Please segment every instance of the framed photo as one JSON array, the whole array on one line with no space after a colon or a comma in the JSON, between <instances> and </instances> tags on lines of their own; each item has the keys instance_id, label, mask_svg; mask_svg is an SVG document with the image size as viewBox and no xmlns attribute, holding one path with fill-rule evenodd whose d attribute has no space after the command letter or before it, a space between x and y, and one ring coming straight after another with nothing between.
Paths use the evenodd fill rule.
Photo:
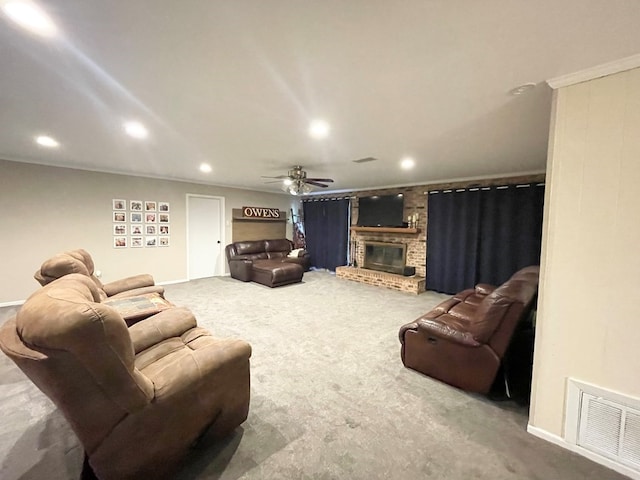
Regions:
<instances>
[{"instance_id":1,"label":"framed photo","mask_svg":"<svg viewBox=\"0 0 640 480\"><path fill-rule=\"evenodd\" d=\"M146 236L145 239L145 246L148 247L156 247L157 245L157 237L155 236Z\"/></svg>"},{"instance_id":2,"label":"framed photo","mask_svg":"<svg viewBox=\"0 0 640 480\"><path fill-rule=\"evenodd\" d=\"M158 216L158 221L161 223L170 223L170 214L166 213L159 213Z\"/></svg>"},{"instance_id":3,"label":"framed photo","mask_svg":"<svg viewBox=\"0 0 640 480\"><path fill-rule=\"evenodd\" d=\"M166 236L160 236L159 239L159 246L162 247L166 247L170 245L170 237Z\"/></svg>"},{"instance_id":4,"label":"framed photo","mask_svg":"<svg viewBox=\"0 0 640 480\"><path fill-rule=\"evenodd\" d=\"M156 225L146 225L145 228L145 234L148 235L155 235L157 234Z\"/></svg>"},{"instance_id":5,"label":"framed photo","mask_svg":"<svg viewBox=\"0 0 640 480\"><path fill-rule=\"evenodd\" d=\"M130 210L133 211L142 211L143 209L143 202L139 200L131 200L130 203Z\"/></svg>"},{"instance_id":6,"label":"framed photo","mask_svg":"<svg viewBox=\"0 0 640 480\"><path fill-rule=\"evenodd\" d=\"M114 238L114 248L126 248L127 246L127 237L121 236L117 236L115 237Z\"/></svg>"},{"instance_id":7,"label":"framed photo","mask_svg":"<svg viewBox=\"0 0 640 480\"><path fill-rule=\"evenodd\" d=\"M146 213L145 216L145 223L155 223L156 221L157 216L156 213Z\"/></svg>"},{"instance_id":8,"label":"framed photo","mask_svg":"<svg viewBox=\"0 0 640 480\"><path fill-rule=\"evenodd\" d=\"M155 201L145 201L144 206L145 204L145 211L151 212L151 211L155 212L157 209L157 205Z\"/></svg>"},{"instance_id":9,"label":"framed photo","mask_svg":"<svg viewBox=\"0 0 640 480\"><path fill-rule=\"evenodd\" d=\"M113 222L117 223L121 223L126 222L126 213L122 211L114 211L113 214Z\"/></svg>"},{"instance_id":10,"label":"framed photo","mask_svg":"<svg viewBox=\"0 0 640 480\"><path fill-rule=\"evenodd\" d=\"M168 235L170 234L170 230L169 225L159 225L159 234L162 235Z\"/></svg>"},{"instance_id":11,"label":"framed photo","mask_svg":"<svg viewBox=\"0 0 640 480\"><path fill-rule=\"evenodd\" d=\"M132 236L131 239L131 247L134 248L142 248L143 246L143 237L139 236Z\"/></svg>"},{"instance_id":12,"label":"framed photo","mask_svg":"<svg viewBox=\"0 0 640 480\"><path fill-rule=\"evenodd\" d=\"M131 225L130 228L130 234L133 235L142 235L143 233L143 226L141 225Z\"/></svg>"},{"instance_id":13,"label":"framed photo","mask_svg":"<svg viewBox=\"0 0 640 480\"><path fill-rule=\"evenodd\" d=\"M167 202L158 202L158 211L161 212L169 212L170 210L170 204Z\"/></svg>"},{"instance_id":14,"label":"framed photo","mask_svg":"<svg viewBox=\"0 0 640 480\"><path fill-rule=\"evenodd\" d=\"M114 224L113 227L113 234L116 235L126 235L127 231L126 233L127 228L126 224Z\"/></svg>"},{"instance_id":15,"label":"framed photo","mask_svg":"<svg viewBox=\"0 0 640 480\"><path fill-rule=\"evenodd\" d=\"M126 207L127 203L126 200L122 199L113 199L112 202L113 206L113 210L125 210L128 208Z\"/></svg>"},{"instance_id":16,"label":"framed photo","mask_svg":"<svg viewBox=\"0 0 640 480\"><path fill-rule=\"evenodd\" d=\"M143 214L141 213L133 212L131 213L130 214L130 222L133 223L142 223Z\"/></svg>"}]
</instances>

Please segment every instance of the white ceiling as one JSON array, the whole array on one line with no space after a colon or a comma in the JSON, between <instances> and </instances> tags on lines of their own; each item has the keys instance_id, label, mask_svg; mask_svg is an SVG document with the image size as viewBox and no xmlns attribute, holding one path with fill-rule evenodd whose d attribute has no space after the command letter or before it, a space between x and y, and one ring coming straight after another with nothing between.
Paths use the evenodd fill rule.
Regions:
<instances>
[{"instance_id":1,"label":"white ceiling","mask_svg":"<svg viewBox=\"0 0 640 480\"><path fill-rule=\"evenodd\" d=\"M640 1L634 0L201 0L63 1L43 0L38 3L56 23L61 35L48 40L24 31L0 12L0 158L11 160L183 180L280 192L278 184L265 184L260 175L281 175L296 163L304 166L309 176L334 178L333 190L427 183L442 180L544 171L552 93L545 80L640 53ZM123 135L122 121L134 118L146 124L151 134L145 142ZM325 118L332 126L331 136L321 141L309 138L306 127L313 118ZM47 132L62 144L50 151L33 143L33 136ZM529 81L537 86L522 96L509 95L510 90ZM415 169L402 171L398 164L405 154L416 159ZM352 160L372 156L378 161L356 165ZM205 161L214 169L207 175L197 169Z\"/></svg>"}]
</instances>

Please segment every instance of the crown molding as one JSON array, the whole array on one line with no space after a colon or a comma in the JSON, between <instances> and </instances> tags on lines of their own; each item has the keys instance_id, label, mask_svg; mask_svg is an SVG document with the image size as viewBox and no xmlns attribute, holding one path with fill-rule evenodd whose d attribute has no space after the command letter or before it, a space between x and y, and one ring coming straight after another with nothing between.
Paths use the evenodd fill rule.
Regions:
<instances>
[{"instance_id":1,"label":"crown molding","mask_svg":"<svg viewBox=\"0 0 640 480\"><path fill-rule=\"evenodd\" d=\"M614 74L635 68L640 67L640 53L632 56L627 57L603 64L592 67L576 72L547 80L547 84L553 89L556 89L595 79Z\"/></svg>"}]
</instances>

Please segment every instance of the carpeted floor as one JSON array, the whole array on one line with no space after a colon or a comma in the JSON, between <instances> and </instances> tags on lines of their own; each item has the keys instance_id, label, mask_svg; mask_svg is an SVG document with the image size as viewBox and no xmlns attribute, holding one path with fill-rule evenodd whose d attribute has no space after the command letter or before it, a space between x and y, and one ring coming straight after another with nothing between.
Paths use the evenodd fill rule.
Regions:
<instances>
[{"instance_id":1,"label":"carpeted floor","mask_svg":"<svg viewBox=\"0 0 640 480\"><path fill-rule=\"evenodd\" d=\"M253 283L243 283L226 276L167 286L166 297L176 304L191 307L200 323L220 336L242 337L254 347L251 362L252 397L249 418L228 440L216 443L205 438L189 459L178 480L213 479L327 479L492 479L616 480L626 478L586 459L527 434L527 409L510 401L497 402L463 392L402 367L399 354L398 328L425 312L446 297L432 292L417 296L342 280L323 272L307 272L301 284L272 289ZM83 453L67 424L53 406L4 355L0 359L0 477L4 480L66 479L79 477ZM14 309L0 309L0 322L4 321Z\"/></svg>"}]
</instances>

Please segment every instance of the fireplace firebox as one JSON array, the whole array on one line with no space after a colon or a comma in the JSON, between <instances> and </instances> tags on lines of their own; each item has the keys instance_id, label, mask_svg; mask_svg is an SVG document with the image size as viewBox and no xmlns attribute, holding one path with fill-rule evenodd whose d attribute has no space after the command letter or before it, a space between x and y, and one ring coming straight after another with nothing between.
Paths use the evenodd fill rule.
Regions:
<instances>
[{"instance_id":1,"label":"fireplace firebox","mask_svg":"<svg viewBox=\"0 0 640 480\"><path fill-rule=\"evenodd\" d=\"M405 267L406 257L406 244L382 242L365 242L364 257L364 268L398 274L402 275Z\"/></svg>"}]
</instances>

